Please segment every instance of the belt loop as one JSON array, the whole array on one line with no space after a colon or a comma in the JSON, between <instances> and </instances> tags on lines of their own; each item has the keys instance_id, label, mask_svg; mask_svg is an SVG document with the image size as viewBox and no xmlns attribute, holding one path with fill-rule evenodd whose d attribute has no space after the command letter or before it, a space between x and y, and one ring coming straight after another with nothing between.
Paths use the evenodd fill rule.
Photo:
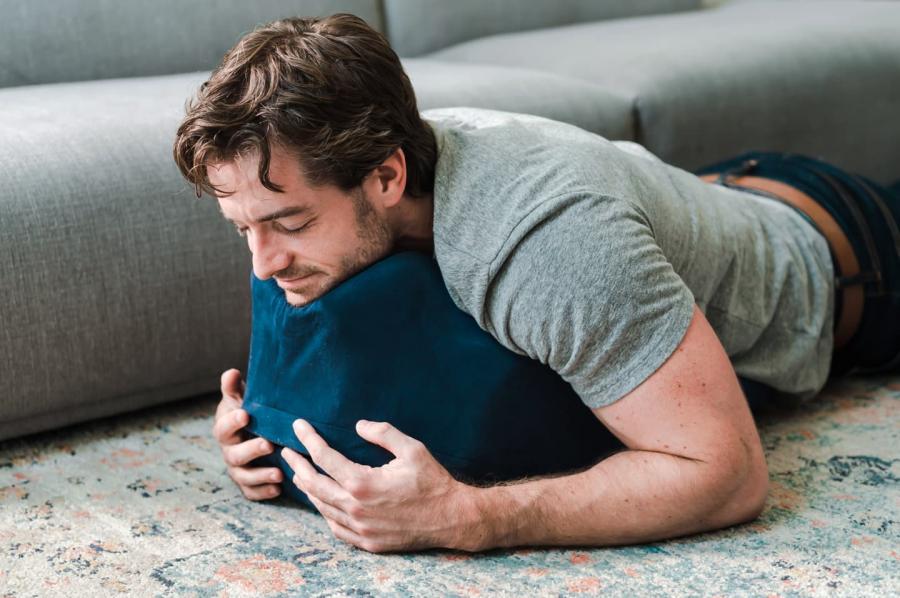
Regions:
<instances>
[{"instance_id":1,"label":"belt loop","mask_svg":"<svg viewBox=\"0 0 900 598\"><path fill-rule=\"evenodd\" d=\"M723 171L719 173L715 183L718 184L728 186L728 178L735 176L740 176L746 174L755 170L759 163L757 159L746 159L739 164Z\"/></svg>"}]
</instances>

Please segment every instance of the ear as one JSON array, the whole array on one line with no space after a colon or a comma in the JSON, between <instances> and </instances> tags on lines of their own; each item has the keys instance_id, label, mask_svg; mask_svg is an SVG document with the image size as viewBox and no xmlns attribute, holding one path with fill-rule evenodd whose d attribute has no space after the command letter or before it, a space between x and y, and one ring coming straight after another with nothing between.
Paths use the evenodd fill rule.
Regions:
<instances>
[{"instance_id":1,"label":"ear","mask_svg":"<svg viewBox=\"0 0 900 598\"><path fill-rule=\"evenodd\" d=\"M365 181L367 195L372 201L385 208L390 208L396 206L404 196L406 177L406 164L405 155L402 149L398 147L389 157L372 171Z\"/></svg>"}]
</instances>

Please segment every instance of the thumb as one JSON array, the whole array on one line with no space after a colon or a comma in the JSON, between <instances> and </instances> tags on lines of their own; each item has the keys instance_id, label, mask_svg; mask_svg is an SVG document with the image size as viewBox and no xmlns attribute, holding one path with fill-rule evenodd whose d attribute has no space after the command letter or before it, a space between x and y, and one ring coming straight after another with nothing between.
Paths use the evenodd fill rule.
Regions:
<instances>
[{"instance_id":1,"label":"thumb","mask_svg":"<svg viewBox=\"0 0 900 598\"><path fill-rule=\"evenodd\" d=\"M402 457L410 455L411 451L421 443L415 439L403 433L388 422L374 422L366 420L359 420L356 425L356 431L362 438L387 450L396 456Z\"/></svg>"},{"instance_id":2,"label":"thumb","mask_svg":"<svg viewBox=\"0 0 900 598\"><path fill-rule=\"evenodd\" d=\"M233 368L223 372L221 379L221 391L223 395L231 398L240 403L242 403L245 386L241 376L241 372L237 369Z\"/></svg>"}]
</instances>

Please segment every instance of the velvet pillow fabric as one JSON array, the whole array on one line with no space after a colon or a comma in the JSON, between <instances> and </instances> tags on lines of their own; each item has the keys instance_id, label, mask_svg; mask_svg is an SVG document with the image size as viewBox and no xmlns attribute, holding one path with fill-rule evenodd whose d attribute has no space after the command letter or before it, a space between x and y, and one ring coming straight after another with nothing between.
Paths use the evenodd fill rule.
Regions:
<instances>
[{"instance_id":1,"label":"velvet pillow fabric","mask_svg":"<svg viewBox=\"0 0 900 598\"><path fill-rule=\"evenodd\" d=\"M250 413L249 433L267 438L278 446L274 454L255 461L254 465L277 465L285 472L285 493L310 507L307 497L292 484L293 473L279 455L281 445L308 454L292 430L292 421L301 417L309 421L328 444L355 462L378 467L394 458L389 452L358 437L354 426L359 419L389 422L404 433L422 441L455 478L474 484L586 468L622 446L563 379L545 365L506 349L452 302L434 259L421 253L405 252L387 257L353 276L305 307L290 306L275 281L251 277L253 309L251 345L243 407Z\"/></svg>"}]
</instances>

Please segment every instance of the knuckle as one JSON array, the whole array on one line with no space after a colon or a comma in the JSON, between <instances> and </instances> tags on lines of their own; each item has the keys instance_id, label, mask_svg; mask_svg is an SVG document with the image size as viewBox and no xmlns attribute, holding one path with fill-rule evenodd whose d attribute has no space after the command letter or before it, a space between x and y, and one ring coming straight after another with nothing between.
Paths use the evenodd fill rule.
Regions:
<instances>
[{"instance_id":1,"label":"knuckle","mask_svg":"<svg viewBox=\"0 0 900 598\"><path fill-rule=\"evenodd\" d=\"M235 416L230 415L229 411L225 410L217 417L215 422L213 425L213 430L218 430L219 436L224 436L228 434L228 430L231 425L233 420L231 418Z\"/></svg>"},{"instance_id":2,"label":"knuckle","mask_svg":"<svg viewBox=\"0 0 900 598\"><path fill-rule=\"evenodd\" d=\"M324 517L326 522L328 526L336 537L343 539L343 532L336 524L336 522L329 517Z\"/></svg>"},{"instance_id":3,"label":"knuckle","mask_svg":"<svg viewBox=\"0 0 900 598\"><path fill-rule=\"evenodd\" d=\"M250 484L248 484L241 471L238 467L229 466L227 469L228 476L231 478L234 483L241 487L250 487Z\"/></svg>"},{"instance_id":4,"label":"knuckle","mask_svg":"<svg viewBox=\"0 0 900 598\"><path fill-rule=\"evenodd\" d=\"M217 403L214 415L214 425L220 421L223 415L227 413L228 409L226 402L224 398L223 398Z\"/></svg>"},{"instance_id":5,"label":"knuckle","mask_svg":"<svg viewBox=\"0 0 900 598\"><path fill-rule=\"evenodd\" d=\"M355 502L350 504L346 507L345 511L352 519L356 520L360 520L364 518L366 512L364 507L360 504ZM359 525L365 525L364 523Z\"/></svg>"},{"instance_id":6,"label":"knuckle","mask_svg":"<svg viewBox=\"0 0 900 598\"><path fill-rule=\"evenodd\" d=\"M346 480L345 485L345 490L355 497L365 494L367 487L365 481L358 477L351 477Z\"/></svg>"},{"instance_id":7,"label":"knuckle","mask_svg":"<svg viewBox=\"0 0 900 598\"><path fill-rule=\"evenodd\" d=\"M227 432L226 432L220 428L216 434L214 434L214 438L223 451L232 445L228 438Z\"/></svg>"},{"instance_id":8,"label":"knuckle","mask_svg":"<svg viewBox=\"0 0 900 598\"><path fill-rule=\"evenodd\" d=\"M379 434L383 434L389 431L392 428L388 422L376 422L372 427L373 431Z\"/></svg>"},{"instance_id":9,"label":"knuckle","mask_svg":"<svg viewBox=\"0 0 900 598\"><path fill-rule=\"evenodd\" d=\"M239 484L242 493L247 499L255 501L260 501L273 498L279 495L281 491L279 487L271 484L263 486L255 486L244 484Z\"/></svg>"},{"instance_id":10,"label":"knuckle","mask_svg":"<svg viewBox=\"0 0 900 598\"><path fill-rule=\"evenodd\" d=\"M368 552L377 553L382 551L382 547L380 543L376 541L369 539L364 539L359 543L359 547Z\"/></svg>"},{"instance_id":11,"label":"knuckle","mask_svg":"<svg viewBox=\"0 0 900 598\"><path fill-rule=\"evenodd\" d=\"M361 522L357 522L354 527L354 531L361 537L366 538L371 538L374 533L374 528L369 524Z\"/></svg>"},{"instance_id":12,"label":"knuckle","mask_svg":"<svg viewBox=\"0 0 900 598\"><path fill-rule=\"evenodd\" d=\"M222 452L225 463L232 468L238 467L241 464L236 453L231 446L224 446Z\"/></svg>"},{"instance_id":13,"label":"knuckle","mask_svg":"<svg viewBox=\"0 0 900 598\"><path fill-rule=\"evenodd\" d=\"M411 442L409 448L409 455L413 460L418 462L424 460L430 454L426 446L420 441L416 440Z\"/></svg>"}]
</instances>

